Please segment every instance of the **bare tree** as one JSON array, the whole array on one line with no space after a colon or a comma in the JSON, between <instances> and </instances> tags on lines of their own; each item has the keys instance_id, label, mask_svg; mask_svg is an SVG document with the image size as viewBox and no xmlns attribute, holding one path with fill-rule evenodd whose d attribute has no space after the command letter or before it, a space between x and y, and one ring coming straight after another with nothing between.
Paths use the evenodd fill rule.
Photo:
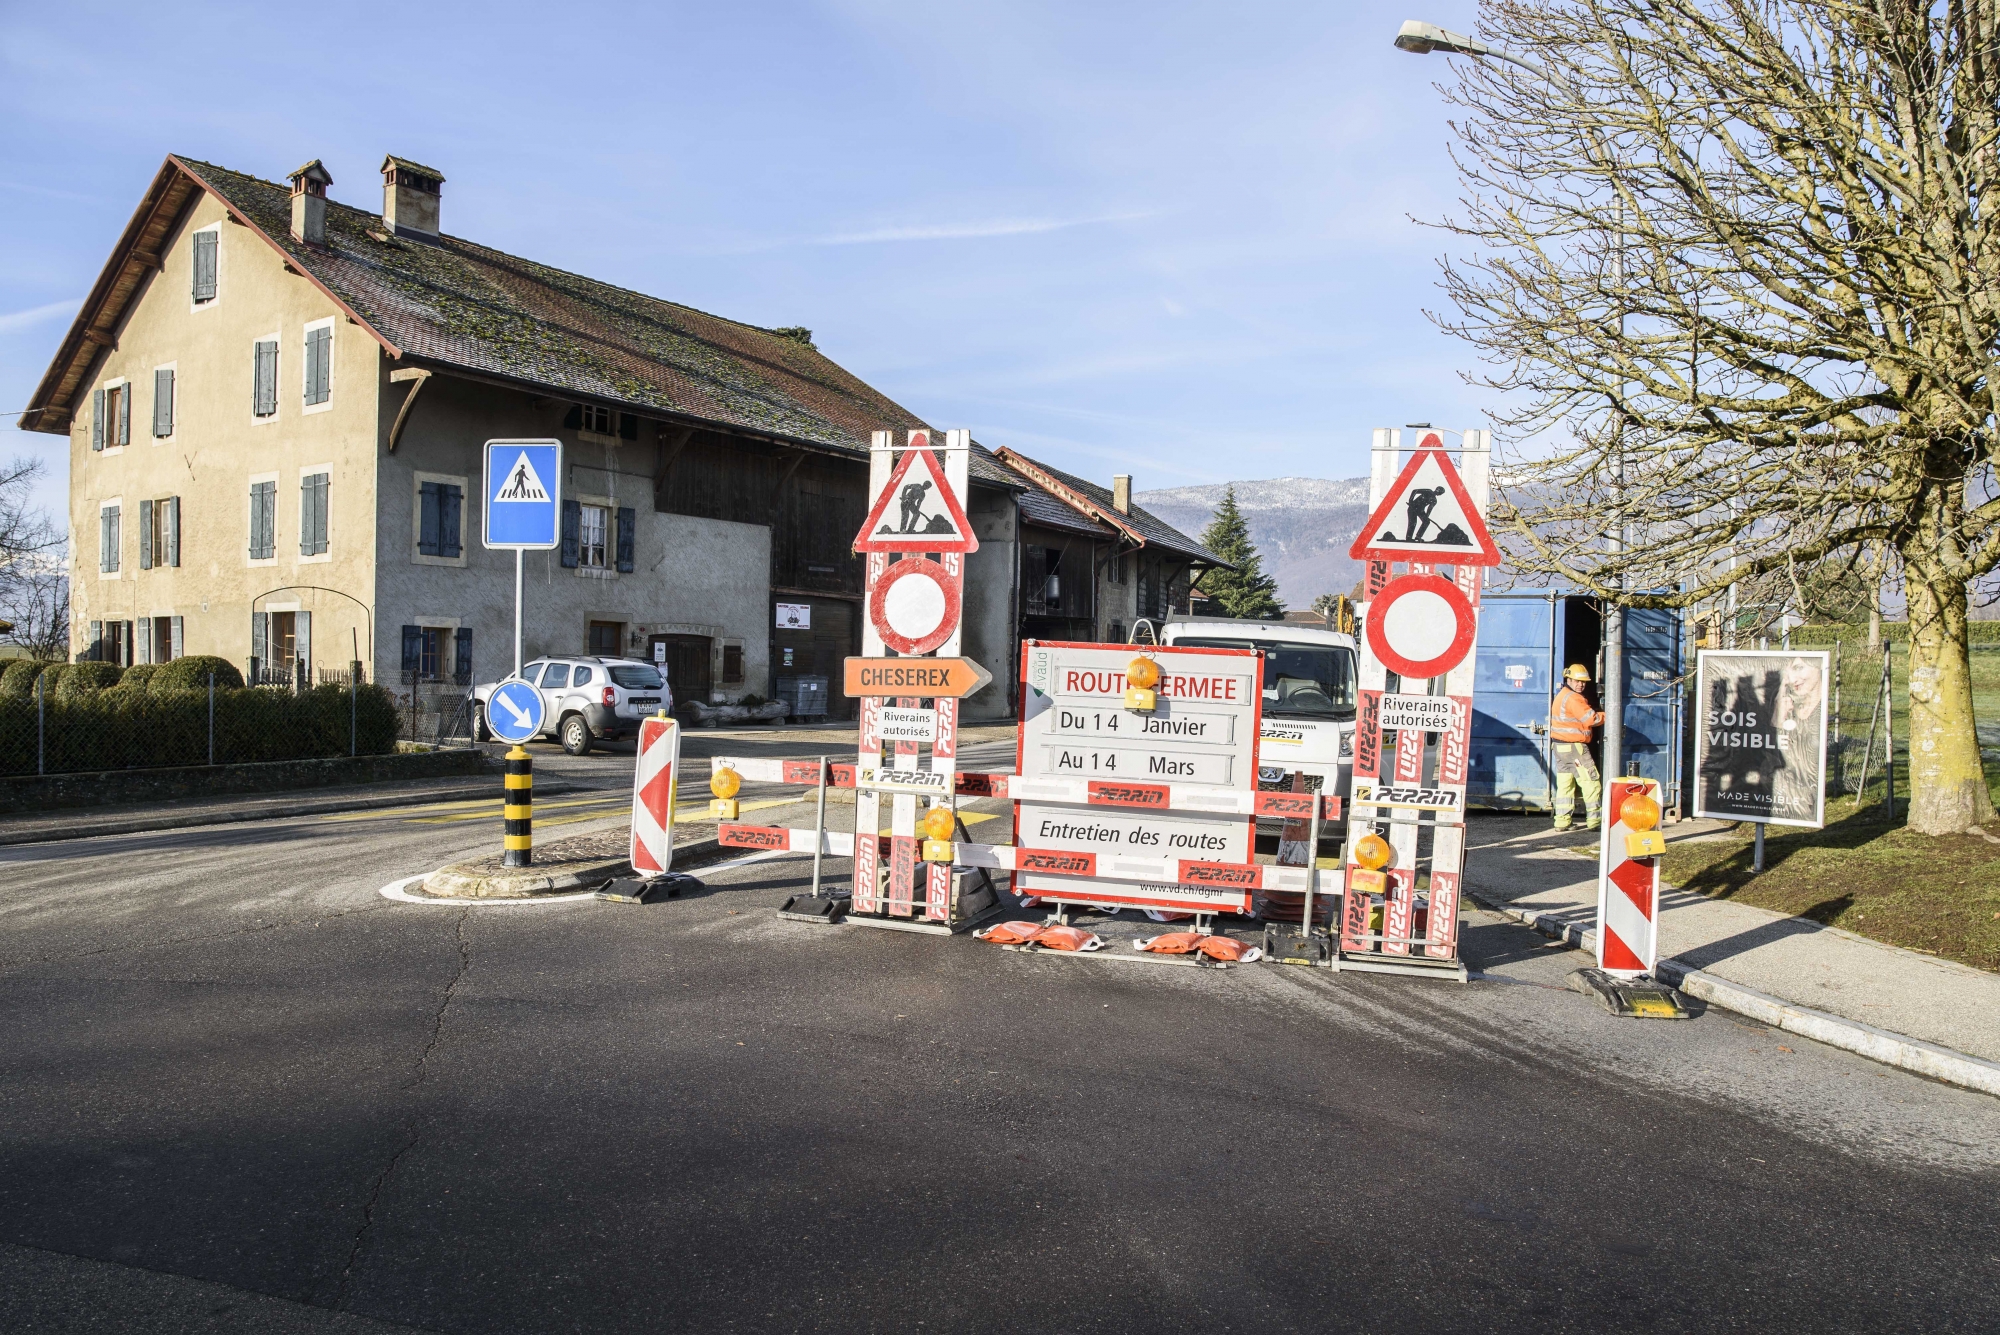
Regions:
<instances>
[{"instance_id":1,"label":"bare tree","mask_svg":"<svg viewBox=\"0 0 2000 1335\"><path fill-rule=\"evenodd\" d=\"M1973 725L1967 642L1968 585L2000 562L2000 492L1995 489L1992 367L2000 321L2000 241L1987 188L2000 182L2000 5L1982 0L1486 0L1483 37L1546 67L1548 78L1499 62L1460 62L1456 157L1465 191L1460 216L1443 224L1472 243L1470 256L1445 262L1445 285L1458 310L1439 322L1483 351L1515 451L1497 508L1518 563L1632 605L1718 605L1731 587L1780 600L1804 567L1848 566L1872 579L1879 550L1901 566L1910 616L1910 824L1931 834L1958 831L1993 817Z\"/></svg>"},{"instance_id":2,"label":"bare tree","mask_svg":"<svg viewBox=\"0 0 2000 1335\"><path fill-rule=\"evenodd\" d=\"M32 504L31 487L42 471L39 462L31 460L17 460L0 467L0 619L13 623L7 637L39 658L66 658L69 639L68 581L61 537L45 513Z\"/></svg>"}]
</instances>

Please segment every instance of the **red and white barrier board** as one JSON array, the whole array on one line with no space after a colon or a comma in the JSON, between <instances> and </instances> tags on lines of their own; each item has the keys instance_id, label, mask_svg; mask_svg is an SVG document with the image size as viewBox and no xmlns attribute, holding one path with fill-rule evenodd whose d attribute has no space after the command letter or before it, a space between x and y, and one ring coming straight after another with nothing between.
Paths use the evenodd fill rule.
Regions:
<instances>
[{"instance_id":1,"label":"red and white barrier board","mask_svg":"<svg viewBox=\"0 0 2000 1335\"><path fill-rule=\"evenodd\" d=\"M1616 978L1649 975L1657 961L1657 932L1659 889L1659 858L1628 856L1626 837L1639 832L1624 824L1623 811L1628 798L1649 795L1657 805L1661 796L1660 785L1652 779L1618 778L1607 784L1604 833L1601 846L1598 894L1598 942L1599 968Z\"/></svg>"},{"instance_id":2,"label":"red and white barrier board","mask_svg":"<svg viewBox=\"0 0 2000 1335\"><path fill-rule=\"evenodd\" d=\"M1091 802L1092 783L1158 788L1186 784L1192 790L1233 790L1254 803L1261 698L1259 656L1248 650L1116 646L1029 640L1022 649L1023 719L1017 736L1018 778L1008 784L1016 803L1015 844L1036 854L1061 855L1016 869L1016 891L1061 902L1127 904L1177 910L1250 912L1252 894L1264 885L1200 872L1206 865L1254 866L1254 821L1242 810L1155 804ZM1145 713L1124 708L1128 665L1140 653L1158 661L1157 709Z\"/></svg>"},{"instance_id":3,"label":"red and white barrier board","mask_svg":"<svg viewBox=\"0 0 2000 1335\"><path fill-rule=\"evenodd\" d=\"M643 877L669 871L672 862L675 786L678 778L679 726L675 719L655 717L642 720L638 736L634 783L630 860L635 873Z\"/></svg>"},{"instance_id":4,"label":"red and white barrier board","mask_svg":"<svg viewBox=\"0 0 2000 1335\"><path fill-rule=\"evenodd\" d=\"M1392 852L1378 891L1346 894L1340 934L1341 966L1412 971L1446 968L1464 978L1457 947L1458 913L1463 885L1464 824L1482 570L1500 559L1484 523L1490 447L1484 430L1464 433L1463 476L1450 460L1440 433L1426 431L1407 465L1399 465L1400 432L1376 432L1370 518L1350 554L1367 561L1346 882L1355 886L1358 841L1371 833L1385 837Z\"/></svg>"}]
</instances>

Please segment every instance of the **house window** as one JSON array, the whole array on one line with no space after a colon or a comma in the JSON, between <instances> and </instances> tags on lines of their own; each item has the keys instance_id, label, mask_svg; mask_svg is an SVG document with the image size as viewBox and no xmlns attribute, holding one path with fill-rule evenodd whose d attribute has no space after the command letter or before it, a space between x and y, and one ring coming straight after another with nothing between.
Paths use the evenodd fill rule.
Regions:
<instances>
[{"instance_id":1,"label":"house window","mask_svg":"<svg viewBox=\"0 0 2000 1335\"><path fill-rule=\"evenodd\" d=\"M253 416L267 419L277 414L278 343L276 339L257 340L254 346L253 369Z\"/></svg>"},{"instance_id":2,"label":"house window","mask_svg":"<svg viewBox=\"0 0 2000 1335\"><path fill-rule=\"evenodd\" d=\"M213 301L217 294L217 254L220 229L195 232L192 237L192 299L197 304Z\"/></svg>"},{"instance_id":3,"label":"house window","mask_svg":"<svg viewBox=\"0 0 2000 1335\"><path fill-rule=\"evenodd\" d=\"M456 558L462 554L461 532L462 488L456 484L425 482L420 484L419 553L426 556Z\"/></svg>"},{"instance_id":4,"label":"house window","mask_svg":"<svg viewBox=\"0 0 2000 1335\"><path fill-rule=\"evenodd\" d=\"M579 405L579 430L604 435L613 435L616 430L616 422L610 409L601 406Z\"/></svg>"},{"instance_id":5,"label":"house window","mask_svg":"<svg viewBox=\"0 0 2000 1335\"><path fill-rule=\"evenodd\" d=\"M139 502L141 569L176 567L180 564L179 543L179 497L173 497Z\"/></svg>"},{"instance_id":6,"label":"house window","mask_svg":"<svg viewBox=\"0 0 2000 1335\"><path fill-rule=\"evenodd\" d=\"M579 563L584 568L601 569L605 567L608 511L604 506L583 505L580 516Z\"/></svg>"},{"instance_id":7,"label":"house window","mask_svg":"<svg viewBox=\"0 0 2000 1335\"><path fill-rule=\"evenodd\" d=\"M276 481L252 482L250 489L250 528L249 557L254 560L272 559L275 554L275 511Z\"/></svg>"},{"instance_id":8,"label":"house window","mask_svg":"<svg viewBox=\"0 0 2000 1335\"><path fill-rule=\"evenodd\" d=\"M304 403L309 406L325 404L330 400L332 325L328 323L308 328L305 335L304 388Z\"/></svg>"},{"instance_id":9,"label":"house window","mask_svg":"<svg viewBox=\"0 0 2000 1335\"><path fill-rule=\"evenodd\" d=\"M1108 581L1113 584L1122 585L1127 582L1127 557L1125 553L1120 552L1110 559L1107 570Z\"/></svg>"},{"instance_id":10,"label":"house window","mask_svg":"<svg viewBox=\"0 0 2000 1335\"><path fill-rule=\"evenodd\" d=\"M588 630L588 651L591 656L606 657L619 656L624 623L591 621Z\"/></svg>"},{"instance_id":11,"label":"house window","mask_svg":"<svg viewBox=\"0 0 2000 1335\"><path fill-rule=\"evenodd\" d=\"M153 409L153 435L157 438L170 437L174 431L175 385L176 371L172 368L158 368L155 373Z\"/></svg>"},{"instance_id":12,"label":"house window","mask_svg":"<svg viewBox=\"0 0 2000 1335\"><path fill-rule=\"evenodd\" d=\"M120 568L120 506L114 504L100 507L100 573L117 573Z\"/></svg>"},{"instance_id":13,"label":"house window","mask_svg":"<svg viewBox=\"0 0 2000 1335\"><path fill-rule=\"evenodd\" d=\"M303 557L325 554L328 550L328 508L329 474L322 472L302 475L301 482L300 552Z\"/></svg>"},{"instance_id":14,"label":"house window","mask_svg":"<svg viewBox=\"0 0 2000 1335\"><path fill-rule=\"evenodd\" d=\"M124 382L94 391L93 398L92 444L94 450L121 447L129 443L130 425L130 386Z\"/></svg>"},{"instance_id":15,"label":"house window","mask_svg":"<svg viewBox=\"0 0 2000 1335\"><path fill-rule=\"evenodd\" d=\"M131 666L133 659L133 623L125 620L103 622L103 635L99 648L99 659L123 666Z\"/></svg>"}]
</instances>

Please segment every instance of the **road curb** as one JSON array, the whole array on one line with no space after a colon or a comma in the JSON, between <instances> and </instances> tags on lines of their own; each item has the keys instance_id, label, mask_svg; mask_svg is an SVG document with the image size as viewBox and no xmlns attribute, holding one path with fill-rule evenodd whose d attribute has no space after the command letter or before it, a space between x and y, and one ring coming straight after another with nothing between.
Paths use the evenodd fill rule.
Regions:
<instances>
[{"instance_id":1,"label":"road curb","mask_svg":"<svg viewBox=\"0 0 2000 1335\"><path fill-rule=\"evenodd\" d=\"M210 826L413 805L491 796L498 802L499 793L489 779L476 784L415 795L359 797L320 803L303 803L246 811L220 810L189 815L164 813L150 816L79 823L79 828L56 830L8 831L0 828L0 847L38 844L97 837L196 828ZM579 784L552 782L536 785L544 795L579 791Z\"/></svg>"},{"instance_id":2,"label":"road curb","mask_svg":"<svg viewBox=\"0 0 2000 1335\"><path fill-rule=\"evenodd\" d=\"M1658 977L1686 994L1776 1028L1889 1065L1970 1090L2000 1097L2000 1065L1962 1052L1777 998L1670 958L1658 961L1655 971ZM1512 906L1467 894L1480 907L1518 921L1542 934L1594 953L1597 934L1555 915Z\"/></svg>"}]
</instances>

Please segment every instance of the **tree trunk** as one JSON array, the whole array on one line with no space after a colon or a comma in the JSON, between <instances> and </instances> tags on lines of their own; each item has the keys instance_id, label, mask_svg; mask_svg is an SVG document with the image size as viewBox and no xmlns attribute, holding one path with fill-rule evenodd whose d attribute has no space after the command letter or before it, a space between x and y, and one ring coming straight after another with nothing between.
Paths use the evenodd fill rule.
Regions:
<instances>
[{"instance_id":1,"label":"tree trunk","mask_svg":"<svg viewBox=\"0 0 2000 1335\"><path fill-rule=\"evenodd\" d=\"M1941 570L1924 555L1906 552L1905 582L1910 653L1908 763L1910 791L1908 826L1932 835L1959 833L1993 818L1994 810L1984 777L1972 705L1968 640L1968 603L1966 582Z\"/></svg>"}]
</instances>

